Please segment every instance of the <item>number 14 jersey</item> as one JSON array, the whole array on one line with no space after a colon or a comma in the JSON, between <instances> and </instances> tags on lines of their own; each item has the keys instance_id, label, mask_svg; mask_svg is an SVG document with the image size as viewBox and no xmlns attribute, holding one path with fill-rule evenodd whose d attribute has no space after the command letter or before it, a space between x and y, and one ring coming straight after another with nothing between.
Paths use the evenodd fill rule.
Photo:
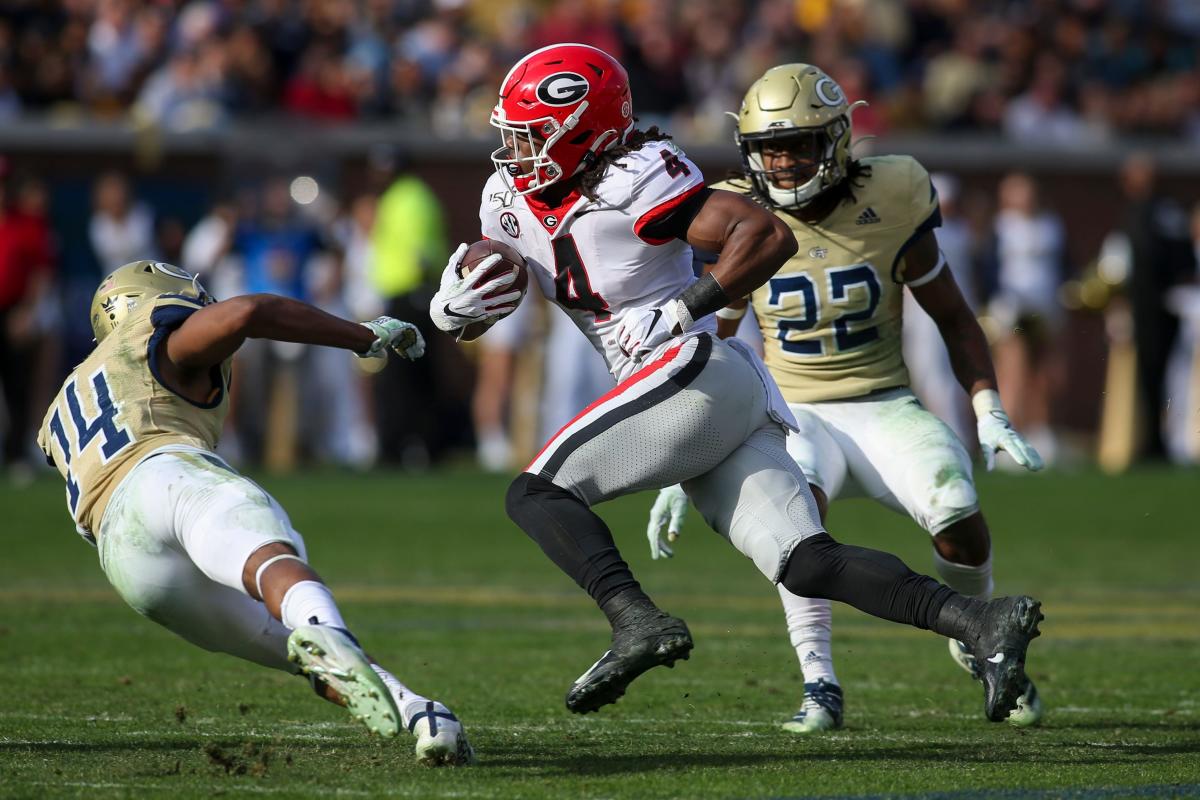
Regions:
<instances>
[{"instance_id":1,"label":"number 14 jersey","mask_svg":"<svg viewBox=\"0 0 1200 800\"><path fill-rule=\"evenodd\" d=\"M880 156L861 159L871 173L856 180L853 199L839 204L829 216L817 224L804 223L785 211L774 212L791 227L799 245L797 253L765 284L754 291L750 299L764 338L765 361L789 404L853 398L884 389L908 385L909 377L901 355L901 337L905 250L923 234L942 224L937 197L925 168L908 156ZM750 195L750 185L742 180L730 180L713 187Z\"/></svg>"},{"instance_id":2,"label":"number 14 jersey","mask_svg":"<svg viewBox=\"0 0 1200 800\"><path fill-rule=\"evenodd\" d=\"M68 508L81 534L95 543L107 503L121 481L142 458L164 446L179 445L207 450L215 450L227 409L231 359L211 371L213 390L206 402L196 402L177 394L162 383L159 370L160 346L167 336L203 305L193 297L166 294L142 303L71 372L48 410L38 436L39 446L66 481Z\"/></svg>"},{"instance_id":3,"label":"number 14 jersey","mask_svg":"<svg viewBox=\"0 0 1200 800\"><path fill-rule=\"evenodd\" d=\"M609 342L621 314L630 308L659 305L679 295L694 279L690 245L659 230L678 207L705 187L701 170L668 140L650 142L623 157L607 169L593 200L574 192L553 208L531 195L515 196L498 175L493 175L484 187L480 212L481 234L511 245L527 259L531 274L545 296L564 309L605 359L612 374L620 382L638 367ZM711 316L696 325L688 335L716 329Z\"/></svg>"}]
</instances>

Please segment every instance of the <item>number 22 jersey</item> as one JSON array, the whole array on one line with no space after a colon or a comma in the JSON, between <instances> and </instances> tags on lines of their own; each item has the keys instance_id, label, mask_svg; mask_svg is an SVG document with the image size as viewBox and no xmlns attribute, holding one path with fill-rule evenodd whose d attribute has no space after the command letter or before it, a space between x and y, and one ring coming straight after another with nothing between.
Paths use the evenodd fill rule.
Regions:
<instances>
[{"instance_id":1,"label":"number 22 jersey","mask_svg":"<svg viewBox=\"0 0 1200 800\"><path fill-rule=\"evenodd\" d=\"M526 258L532 276L545 296L565 311L606 360L611 373L620 382L639 367L610 342L621 314L630 308L660 305L675 297L694 281L691 246L679 239L657 235L656 225L669 217L673 211L705 187L702 171L668 140L651 141L610 164L592 200L574 191L553 208L532 195L518 196L509 191L501 176L494 174L484 187L480 211L481 232L485 237L510 244ZM693 326L688 335L716 331L712 316Z\"/></svg>"},{"instance_id":2,"label":"number 22 jersey","mask_svg":"<svg viewBox=\"0 0 1200 800\"><path fill-rule=\"evenodd\" d=\"M798 251L768 282L754 291L750 299L763 335L766 364L789 403L808 403L857 397L888 388L907 386L910 380L901 353L901 337L905 252L920 236L942 224L938 201L926 170L909 156L879 156L861 159L871 173L855 180L853 200L842 202L820 223L805 223L785 211L775 211L797 237ZM751 196L749 182L737 179L713 186Z\"/></svg>"}]
</instances>

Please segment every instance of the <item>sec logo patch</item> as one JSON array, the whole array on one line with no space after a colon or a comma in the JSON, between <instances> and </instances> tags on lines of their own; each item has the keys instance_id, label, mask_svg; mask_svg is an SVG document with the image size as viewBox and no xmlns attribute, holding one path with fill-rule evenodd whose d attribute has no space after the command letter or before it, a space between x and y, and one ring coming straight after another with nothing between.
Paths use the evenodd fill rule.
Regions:
<instances>
[{"instance_id":1,"label":"sec logo patch","mask_svg":"<svg viewBox=\"0 0 1200 800\"><path fill-rule=\"evenodd\" d=\"M519 223L515 215L510 212L504 212L500 218L500 226L506 234L513 238L518 238L520 234L520 228Z\"/></svg>"}]
</instances>

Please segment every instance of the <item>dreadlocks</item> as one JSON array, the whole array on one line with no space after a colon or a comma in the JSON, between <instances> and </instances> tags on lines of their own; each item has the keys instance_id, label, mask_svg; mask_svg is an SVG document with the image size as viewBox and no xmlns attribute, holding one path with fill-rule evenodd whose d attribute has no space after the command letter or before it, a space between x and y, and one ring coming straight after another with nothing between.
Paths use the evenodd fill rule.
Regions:
<instances>
[{"instance_id":1,"label":"dreadlocks","mask_svg":"<svg viewBox=\"0 0 1200 800\"><path fill-rule=\"evenodd\" d=\"M590 200L597 200L596 191L610 165L625 166L618 161L630 153L636 151L649 142L668 140L672 138L669 134L660 131L656 125L646 130L634 129L623 144L608 150L598 155L591 166L579 176L579 191Z\"/></svg>"}]
</instances>

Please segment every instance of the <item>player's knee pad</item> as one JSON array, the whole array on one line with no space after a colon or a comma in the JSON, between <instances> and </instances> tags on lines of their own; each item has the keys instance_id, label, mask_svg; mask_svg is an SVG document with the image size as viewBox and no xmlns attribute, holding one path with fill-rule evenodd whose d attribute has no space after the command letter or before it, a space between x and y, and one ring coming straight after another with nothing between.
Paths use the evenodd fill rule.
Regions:
<instances>
[{"instance_id":1,"label":"player's knee pad","mask_svg":"<svg viewBox=\"0 0 1200 800\"><path fill-rule=\"evenodd\" d=\"M978 496L973 482L965 477L956 477L939 486L930 499L929 507L926 511L927 519L927 529L936 534L954 523L973 515L979 511Z\"/></svg>"}]
</instances>

